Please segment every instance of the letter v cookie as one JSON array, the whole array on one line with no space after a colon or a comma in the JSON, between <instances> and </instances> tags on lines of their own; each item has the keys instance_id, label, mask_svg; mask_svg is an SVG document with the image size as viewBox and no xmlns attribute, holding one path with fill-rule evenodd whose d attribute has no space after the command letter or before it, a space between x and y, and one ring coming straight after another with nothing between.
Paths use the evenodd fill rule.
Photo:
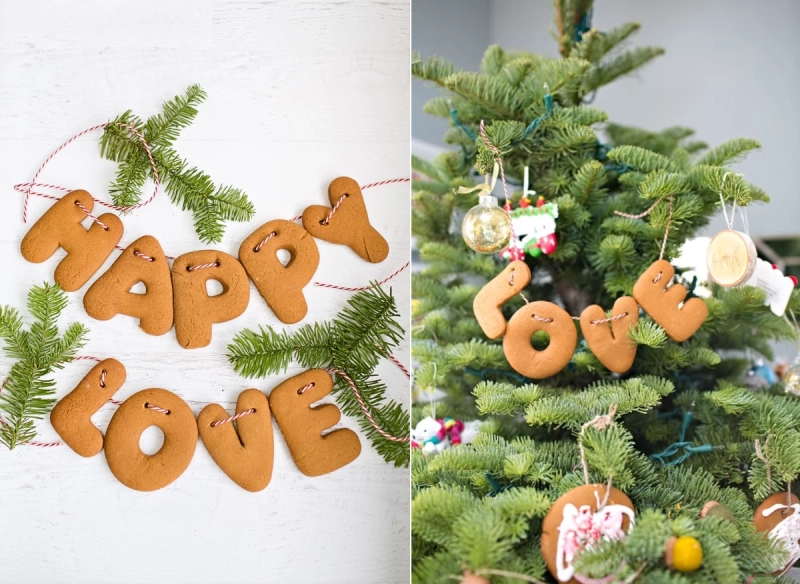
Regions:
<instances>
[{"instance_id":1,"label":"letter v cookie","mask_svg":"<svg viewBox=\"0 0 800 584\"><path fill-rule=\"evenodd\" d=\"M238 419L229 421L229 416L219 404L208 404L199 414L197 420L199 435L212 458L228 477L245 490L255 492L263 490L269 483L272 477L274 453L272 420L267 396L257 389L247 389L240 394L237 400L236 413Z\"/></svg>"},{"instance_id":2,"label":"letter v cookie","mask_svg":"<svg viewBox=\"0 0 800 584\"><path fill-rule=\"evenodd\" d=\"M370 225L366 207L360 187L356 181L348 177L339 177L330 183L328 195L332 208L318 205L313 205L306 208L302 216L303 226L313 237L332 243L346 245L363 259L372 263L379 263L388 256L389 248L388 244L382 235Z\"/></svg>"},{"instance_id":3,"label":"letter v cookie","mask_svg":"<svg viewBox=\"0 0 800 584\"><path fill-rule=\"evenodd\" d=\"M592 352L602 364L612 372L621 374L627 372L633 365L637 350L637 344L628 337L628 332L631 326L635 325L639 316L639 306L633 297L624 296L615 300L610 323L600 305L591 305L582 312L580 318L581 329L589 347Z\"/></svg>"}]
</instances>

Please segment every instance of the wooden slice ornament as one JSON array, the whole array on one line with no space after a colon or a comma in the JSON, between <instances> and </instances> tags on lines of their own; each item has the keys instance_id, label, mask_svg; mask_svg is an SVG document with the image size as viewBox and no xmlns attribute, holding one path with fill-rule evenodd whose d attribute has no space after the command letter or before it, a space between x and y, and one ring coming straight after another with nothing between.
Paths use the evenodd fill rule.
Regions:
<instances>
[{"instance_id":1,"label":"wooden slice ornament","mask_svg":"<svg viewBox=\"0 0 800 584\"><path fill-rule=\"evenodd\" d=\"M707 253L707 264L709 276L714 282L723 287L732 287L742 285L750 279L756 269L757 252L754 242L748 235L728 228L714 236L709 245Z\"/></svg>"},{"instance_id":2,"label":"wooden slice ornament","mask_svg":"<svg viewBox=\"0 0 800 584\"><path fill-rule=\"evenodd\" d=\"M756 509L753 520L757 532L767 532L769 538L780 542L787 551L789 555L787 563L781 566L776 566L771 575L777 576L785 573L800 557L800 499L793 494L789 497L785 491L770 496Z\"/></svg>"},{"instance_id":3,"label":"wooden slice ornament","mask_svg":"<svg viewBox=\"0 0 800 584\"><path fill-rule=\"evenodd\" d=\"M383 236L370 224L361 189L356 181L348 177L338 177L329 184L328 195L332 207L313 205L306 208L302 216L303 227L314 237L331 243L347 245L364 260L373 263L382 262L388 256L389 246Z\"/></svg>"},{"instance_id":4,"label":"wooden slice ornament","mask_svg":"<svg viewBox=\"0 0 800 584\"><path fill-rule=\"evenodd\" d=\"M110 358L102 361L93 367L72 391L55 405L50 414L50 420L53 427L58 434L71 449L82 457L91 457L97 454L103 449L104 439L102 432L92 423L91 418L125 382L126 370L123 364L116 359Z\"/></svg>"},{"instance_id":5,"label":"wooden slice ornament","mask_svg":"<svg viewBox=\"0 0 800 584\"><path fill-rule=\"evenodd\" d=\"M272 477L274 453L273 430L269 403L265 394L256 389L247 389L240 394L237 400L236 413L240 417L234 421L219 404L208 404L198 415L197 424L200 437L212 458L228 477L243 489L252 492L257 492L266 488Z\"/></svg>"},{"instance_id":6,"label":"wooden slice ornament","mask_svg":"<svg viewBox=\"0 0 800 584\"><path fill-rule=\"evenodd\" d=\"M607 485L597 484L589 484L572 489L557 499L545 517L542 525L541 552L549 571L558 582L579 583L574 577L573 561L581 551L591 549L598 540L622 540L635 522L633 504L627 496L616 488L612 487L605 505L601 507L601 503L606 497Z\"/></svg>"}]
</instances>

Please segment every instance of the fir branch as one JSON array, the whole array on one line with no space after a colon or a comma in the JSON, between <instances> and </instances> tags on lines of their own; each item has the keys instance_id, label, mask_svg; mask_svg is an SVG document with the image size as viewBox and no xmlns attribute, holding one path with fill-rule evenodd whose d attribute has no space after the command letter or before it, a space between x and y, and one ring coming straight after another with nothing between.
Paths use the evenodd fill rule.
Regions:
<instances>
[{"instance_id":1,"label":"fir branch","mask_svg":"<svg viewBox=\"0 0 800 584\"><path fill-rule=\"evenodd\" d=\"M149 118L145 124L144 135L150 146L170 147L178 137L181 130L189 126L197 115L197 106L205 100L208 95L196 84L187 88L185 96L177 96L171 100L166 102L162 105L163 113L157 114Z\"/></svg>"},{"instance_id":2,"label":"fir branch","mask_svg":"<svg viewBox=\"0 0 800 584\"><path fill-rule=\"evenodd\" d=\"M10 449L32 440L36 434L34 420L43 418L54 405L55 381L46 378L55 368L59 368L73 359L78 349L84 345L88 330L81 323L74 323L68 327L63 336L59 336L57 321L67 304L67 296L58 286L45 283L42 287L34 286L28 294L28 311L35 320L29 331L22 331L22 320L17 311L9 307L0 308L0 337L5 343L5 351L8 356L18 360L12 367L3 385L0 395L0 410L7 416L0 426L0 441Z\"/></svg>"},{"instance_id":3,"label":"fir branch","mask_svg":"<svg viewBox=\"0 0 800 584\"><path fill-rule=\"evenodd\" d=\"M189 125L197 115L197 107L207 96L198 85L191 85L185 94L163 104L163 112L148 119L145 123L128 111L111 122L105 129L101 142L101 156L120 163L115 180L111 183L110 190L115 205L127 207L141 203L141 190L147 178L155 179L144 145L134 134L119 124L132 126L142 133L149 145L161 183L173 203L192 213L195 230L203 243L216 243L222 240L226 221L244 222L252 219L255 213L254 206L242 190L226 185L216 186L207 174L188 164L172 147L181 130Z\"/></svg>"},{"instance_id":4,"label":"fir branch","mask_svg":"<svg viewBox=\"0 0 800 584\"><path fill-rule=\"evenodd\" d=\"M399 404L386 398L386 386L372 374L380 360L388 357L401 340L404 331L397 321L398 315L394 295L375 285L352 296L347 305L331 322L306 325L295 332L278 332L269 327L260 327L258 331L246 329L237 334L228 346L228 358L237 373L246 377L260 377L282 372L294 361L307 368L334 368L342 371L351 378L376 424L392 436L407 436L410 421L408 412ZM334 390L341 409L347 415L358 417L360 426L377 451L385 460L398 466L407 466L409 459L409 443L387 440L368 420L350 386L342 376L337 376Z\"/></svg>"}]
</instances>

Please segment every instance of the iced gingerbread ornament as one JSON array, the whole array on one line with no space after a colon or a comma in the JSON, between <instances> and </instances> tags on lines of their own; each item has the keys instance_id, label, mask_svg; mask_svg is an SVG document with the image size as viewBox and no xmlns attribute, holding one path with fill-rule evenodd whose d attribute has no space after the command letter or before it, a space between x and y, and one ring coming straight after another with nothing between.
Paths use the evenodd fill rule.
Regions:
<instances>
[{"instance_id":1,"label":"iced gingerbread ornament","mask_svg":"<svg viewBox=\"0 0 800 584\"><path fill-rule=\"evenodd\" d=\"M625 494L613 487L606 496L608 486L599 484L588 484L569 491L556 500L543 522L541 545L542 555L550 572L559 582L578 583L574 576L573 562L580 552L592 548L596 542L603 540L620 540L624 538L634 523L634 511L632 502Z\"/></svg>"},{"instance_id":2,"label":"iced gingerbread ornament","mask_svg":"<svg viewBox=\"0 0 800 584\"><path fill-rule=\"evenodd\" d=\"M768 538L780 541L788 552L789 556L785 565L775 567L772 575L777 576L786 572L800 557L800 500L794 494L788 495L786 491L770 495L756 510L753 521L757 531L762 532L768 532Z\"/></svg>"}]
</instances>

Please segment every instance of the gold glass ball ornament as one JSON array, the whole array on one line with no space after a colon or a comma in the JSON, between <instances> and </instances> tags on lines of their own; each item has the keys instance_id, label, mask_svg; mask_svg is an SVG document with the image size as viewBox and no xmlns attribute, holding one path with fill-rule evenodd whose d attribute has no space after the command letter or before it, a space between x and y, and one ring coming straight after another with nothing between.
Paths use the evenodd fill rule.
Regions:
<instances>
[{"instance_id":1,"label":"gold glass ball ornament","mask_svg":"<svg viewBox=\"0 0 800 584\"><path fill-rule=\"evenodd\" d=\"M707 253L707 265L710 278L719 285L725 287L732 287L741 285L747 282L754 273L756 266L757 254L754 242L748 235L728 228L714 236L709 245Z\"/></svg>"},{"instance_id":2,"label":"gold glass ball ornament","mask_svg":"<svg viewBox=\"0 0 800 584\"><path fill-rule=\"evenodd\" d=\"M491 195L484 195L479 197L479 204L470 209L466 214L462 223L462 236L469 247L476 252L487 254L497 253L508 247L512 234L512 225L510 216L505 210L498 206L498 199Z\"/></svg>"},{"instance_id":3,"label":"gold glass ball ornament","mask_svg":"<svg viewBox=\"0 0 800 584\"><path fill-rule=\"evenodd\" d=\"M785 393L800 397L800 357L799 356L785 372L782 380Z\"/></svg>"}]
</instances>

